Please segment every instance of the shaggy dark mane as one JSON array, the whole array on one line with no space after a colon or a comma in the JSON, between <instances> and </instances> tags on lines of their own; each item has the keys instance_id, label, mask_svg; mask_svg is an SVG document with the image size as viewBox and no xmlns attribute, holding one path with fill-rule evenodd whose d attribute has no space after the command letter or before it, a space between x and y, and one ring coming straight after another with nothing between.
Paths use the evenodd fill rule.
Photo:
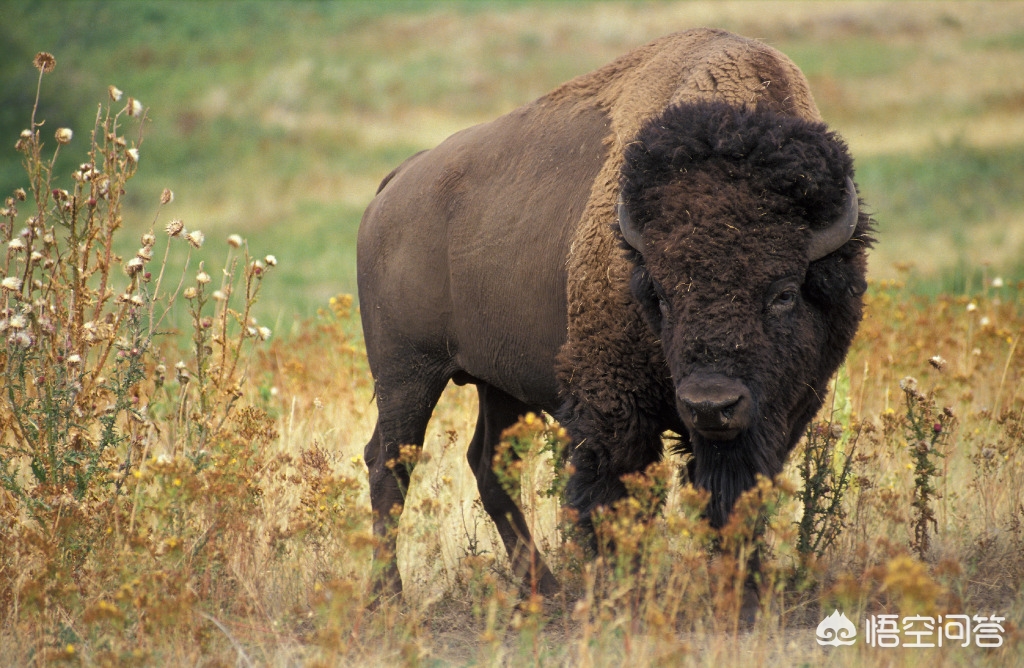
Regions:
<instances>
[{"instance_id":1,"label":"shaggy dark mane","mask_svg":"<svg viewBox=\"0 0 1024 668\"><path fill-rule=\"evenodd\" d=\"M778 113L762 107L741 107L720 102L677 104L646 124L625 151L625 161L622 172L622 196L640 230L651 219L658 216L656 192L695 169L717 174L720 178L748 180L754 187L788 199L798 206L794 212L814 227L826 225L839 211L844 199L846 177L853 174L853 161L843 140L823 124Z\"/></svg>"},{"instance_id":2,"label":"shaggy dark mane","mask_svg":"<svg viewBox=\"0 0 1024 668\"><path fill-rule=\"evenodd\" d=\"M791 222L799 222L814 230L828 225L839 213L844 201L846 177L854 178L853 160L843 139L822 123L779 113L764 106L739 106L722 102L702 102L674 105L644 125L633 142L626 147L621 176L621 195L637 228L642 231L650 220L664 217L663 197L673 200L677 194L669 187L702 172L720 182L746 181L750 192L762 192L764 199L786 200ZM813 264L804 288L808 297L821 303L840 303L848 294L859 295L865 290L866 251L874 242L872 234L874 221L862 212L854 237L835 253ZM633 274L634 293L644 292L643 258L623 241L622 247L639 271Z\"/></svg>"}]
</instances>

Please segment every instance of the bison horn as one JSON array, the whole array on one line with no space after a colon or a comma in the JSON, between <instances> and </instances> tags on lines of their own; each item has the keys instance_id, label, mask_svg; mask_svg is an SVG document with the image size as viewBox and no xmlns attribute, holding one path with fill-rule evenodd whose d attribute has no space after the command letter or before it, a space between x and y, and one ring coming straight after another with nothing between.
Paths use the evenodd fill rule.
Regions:
<instances>
[{"instance_id":1,"label":"bison horn","mask_svg":"<svg viewBox=\"0 0 1024 668\"><path fill-rule=\"evenodd\" d=\"M642 255L645 255L645 247L643 238L633 222L625 204L620 196L618 203L618 222L621 233L626 243Z\"/></svg>"},{"instance_id":2,"label":"bison horn","mask_svg":"<svg viewBox=\"0 0 1024 668\"><path fill-rule=\"evenodd\" d=\"M855 184L851 178L846 177L846 192L847 196L840 216L825 229L813 231L808 250L809 261L813 262L822 258L838 249L853 237L859 218L859 200Z\"/></svg>"}]
</instances>

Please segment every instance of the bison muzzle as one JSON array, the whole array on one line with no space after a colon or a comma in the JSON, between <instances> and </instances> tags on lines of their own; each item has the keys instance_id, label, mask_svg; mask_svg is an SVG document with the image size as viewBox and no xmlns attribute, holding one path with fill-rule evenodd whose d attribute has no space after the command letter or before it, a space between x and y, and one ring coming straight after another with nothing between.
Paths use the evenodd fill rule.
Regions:
<instances>
[{"instance_id":1,"label":"bison muzzle","mask_svg":"<svg viewBox=\"0 0 1024 668\"><path fill-rule=\"evenodd\" d=\"M365 451L377 542L375 582L382 592L401 590L393 533L410 479L405 467L394 465L402 445L422 446L429 417L448 381L476 384L479 416L467 454L485 509L495 522L516 573L548 594L558 585L534 548L523 514L496 479L491 461L502 432L528 411L546 411L557 418L572 438L566 503L576 511L583 534L592 533L592 515L627 494L622 478L664 457L663 433L678 433L692 482L711 493L707 514L713 527L723 526L737 498L761 476L774 477L822 403L829 379L844 358L860 321L872 222L861 210L846 144L822 123L804 77L786 56L758 42L716 30L695 30L659 39L498 119L457 133L433 149L413 156L385 178L363 217L358 240L358 282L367 352L375 383L379 420Z\"/></svg>"}]
</instances>

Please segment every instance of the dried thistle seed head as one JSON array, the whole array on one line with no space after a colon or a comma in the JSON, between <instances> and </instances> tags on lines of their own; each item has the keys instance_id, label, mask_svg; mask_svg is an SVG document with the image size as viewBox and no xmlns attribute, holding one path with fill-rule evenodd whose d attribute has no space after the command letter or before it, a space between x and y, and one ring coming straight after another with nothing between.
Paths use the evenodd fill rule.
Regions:
<instances>
[{"instance_id":1,"label":"dried thistle seed head","mask_svg":"<svg viewBox=\"0 0 1024 668\"><path fill-rule=\"evenodd\" d=\"M204 234L198 230L194 230L186 235L186 238L190 245L197 249L201 248L205 238Z\"/></svg>"},{"instance_id":2,"label":"dried thistle seed head","mask_svg":"<svg viewBox=\"0 0 1024 668\"><path fill-rule=\"evenodd\" d=\"M144 246L151 246L155 244L156 240L155 236L151 232L143 235L140 240Z\"/></svg>"},{"instance_id":3,"label":"dried thistle seed head","mask_svg":"<svg viewBox=\"0 0 1024 668\"><path fill-rule=\"evenodd\" d=\"M917 388L917 380L913 377L907 376L899 381L899 386L902 391L911 393L916 392Z\"/></svg>"},{"instance_id":4,"label":"dried thistle seed head","mask_svg":"<svg viewBox=\"0 0 1024 668\"><path fill-rule=\"evenodd\" d=\"M8 338L9 343L15 347L26 348L30 347L32 344L32 338L26 331L17 331Z\"/></svg>"},{"instance_id":5,"label":"dried thistle seed head","mask_svg":"<svg viewBox=\"0 0 1024 668\"><path fill-rule=\"evenodd\" d=\"M15 198L19 201L25 201L27 196L26 191L22 188L17 188L14 192Z\"/></svg>"},{"instance_id":6,"label":"dried thistle seed head","mask_svg":"<svg viewBox=\"0 0 1024 668\"><path fill-rule=\"evenodd\" d=\"M197 290L193 287L189 287L184 290L183 295L187 300L193 300L197 295Z\"/></svg>"},{"instance_id":7,"label":"dried thistle seed head","mask_svg":"<svg viewBox=\"0 0 1024 668\"><path fill-rule=\"evenodd\" d=\"M25 246L24 242L19 238L15 238L8 243L8 247L9 251L15 252L19 252L24 250Z\"/></svg>"},{"instance_id":8,"label":"dried thistle seed head","mask_svg":"<svg viewBox=\"0 0 1024 668\"><path fill-rule=\"evenodd\" d=\"M127 156L130 163L137 164L139 160L139 152L137 148L131 148L126 151Z\"/></svg>"},{"instance_id":9,"label":"dried thistle seed head","mask_svg":"<svg viewBox=\"0 0 1024 668\"><path fill-rule=\"evenodd\" d=\"M166 229L167 234L171 237L176 237L182 234L184 230L184 223L179 219L173 219L167 224Z\"/></svg>"},{"instance_id":10,"label":"dried thistle seed head","mask_svg":"<svg viewBox=\"0 0 1024 668\"><path fill-rule=\"evenodd\" d=\"M130 299L130 303L136 306L144 306L145 302L142 296L137 294L133 294Z\"/></svg>"},{"instance_id":11,"label":"dried thistle seed head","mask_svg":"<svg viewBox=\"0 0 1024 668\"><path fill-rule=\"evenodd\" d=\"M152 258L152 246L146 245L139 249L136 254L136 258L144 262L149 262Z\"/></svg>"},{"instance_id":12,"label":"dried thistle seed head","mask_svg":"<svg viewBox=\"0 0 1024 668\"><path fill-rule=\"evenodd\" d=\"M268 267L273 267L277 265L277 260L274 255L268 254L264 260Z\"/></svg>"},{"instance_id":13,"label":"dried thistle seed head","mask_svg":"<svg viewBox=\"0 0 1024 668\"><path fill-rule=\"evenodd\" d=\"M196 279L197 283L201 285L208 284L211 280L210 275L204 271L200 270L197 274Z\"/></svg>"},{"instance_id":14,"label":"dried thistle seed head","mask_svg":"<svg viewBox=\"0 0 1024 668\"><path fill-rule=\"evenodd\" d=\"M22 286L22 279L14 276L7 276L0 282L0 286L4 291L16 292L20 291Z\"/></svg>"},{"instance_id":15,"label":"dried thistle seed head","mask_svg":"<svg viewBox=\"0 0 1024 668\"><path fill-rule=\"evenodd\" d=\"M19 139L15 142L15 150L20 151L28 150L27 149L33 139L33 134L30 130L26 129L20 133Z\"/></svg>"},{"instance_id":16,"label":"dried thistle seed head","mask_svg":"<svg viewBox=\"0 0 1024 668\"><path fill-rule=\"evenodd\" d=\"M161 194L160 201L161 204L168 204L172 202L174 198L174 192L167 188L164 188Z\"/></svg>"},{"instance_id":17,"label":"dried thistle seed head","mask_svg":"<svg viewBox=\"0 0 1024 668\"><path fill-rule=\"evenodd\" d=\"M34 66L42 73L48 73L54 70L56 64L56 60L54 56L47 52L38 52L35 56L33 62Z\"/></svg>"},{"instance_id":18,"label":"dried thistle seed head","mask_svg":"<svg viewBox=\"0 0 1024 668\"><path fill-rule=\"evenodd\" d=\"M129 116L133 116L137 117L142 114L143 108L141 101L133 97L129 96L127 103L126 109L125 109Z\"/></svg>"},{"instance_id":19,"label":"dried thistle seed head","mask_svg":"<svg viewBox=\"0 0 1024 668\"><path fill-rule=\"evenodd\" d=\"M126 273L130 276L134 276L140 273L144 267L144 260L137 256L129 260L125 269Z\"/></svg>"},{"instance_id":20,"label":"dried thistle seed head","mask_svg":"<svg viewBox=\"0 0 1024 668\"><path fill-rule=\"evenodd\" d=\"M259 326L256 331L260 340L264 341L268 340L271 336L272 332L269 328L264 326Z\"/></svg>"},{"instance_id":21,"label":"dried thistle seed head","mask_svg":"<svg viewBox=\"0 0 1024 668\"><path fill-rule=\"evenodd\" d=\"M71 355L67 359L67 364L70 366L76 366L81 363L81 358L79 354L76 353Z\"/></svg>"},{"instance_id":22,"label":"dried thistle seed head","mask_svg":"<svg viewBox=\"0 0 1024 668\"><path fill-rule=\"evenodd\" d=\"M108 94L111 100L115 102L120 101L123 95L123 91L122 91L113 85L108 85Z\"/></svg>"},{"instance_id":23,"label":"dried thistle seed head","mask_svg":"<svg viewBox=\"0 0 1024 668\"><path fill-rule=\"evenodd\" d=\"M69 128L58 128L55 134L55 137L58 143L63 145L68 144L71 142L73 135L73 131Z\"/></svg>"},{"instance_id":24,"label":"dried thistle seed head","mask_svg":"<svg viewBox=\"0 0 1024 668\"><path fill-rule=\"evenodd\" d=\"M228 244L233 248L238 248L242 246L243 240L241 236L237 234L231 234L227 239Z\"/></svg>"},{"instance_id":25,"label":"dried thistle seed head","mask_svg":"<svg viewBox=\"0 0 1024 668\"><path fill-rule=\"evenodd\" d=\"M935 355L928 359L930 365L937 370L942 371L946 365L947 361L939 355Z\"/></svg>"}]
</instances>

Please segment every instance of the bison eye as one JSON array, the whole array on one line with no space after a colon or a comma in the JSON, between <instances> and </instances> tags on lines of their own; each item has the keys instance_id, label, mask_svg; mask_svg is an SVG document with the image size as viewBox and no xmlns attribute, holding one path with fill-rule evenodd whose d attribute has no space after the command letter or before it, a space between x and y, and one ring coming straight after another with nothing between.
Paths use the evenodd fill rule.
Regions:
<instances>
[{"instance_id":1,"label":"bison eye","mask_svg":"<svg viewBox=\"0 0 1024 668\"><path fill-rule=\"evenodd\" d=\"M784 279L775 283L769 291L769 298L767 302L767 311L771 314L777 316L783 315L793 309L799 300L800 290L799 284L793 279Z\"/></svg>"}]
</instances>

